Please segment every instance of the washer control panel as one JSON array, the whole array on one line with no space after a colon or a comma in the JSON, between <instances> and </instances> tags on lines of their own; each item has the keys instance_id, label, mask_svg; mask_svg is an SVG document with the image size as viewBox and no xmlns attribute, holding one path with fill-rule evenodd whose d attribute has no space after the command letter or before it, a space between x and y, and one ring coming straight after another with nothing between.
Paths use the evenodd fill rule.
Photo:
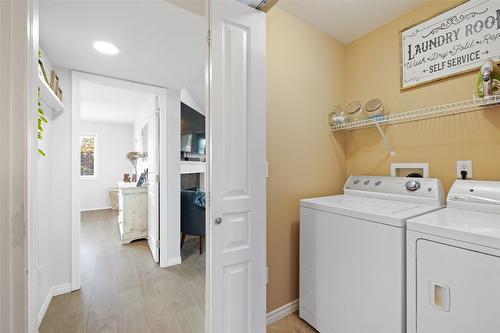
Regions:
<instances>
[{"instance_id":1,"label":"washer control panel","mask_svg":"<svg viewBox=\"0 0 500 333\"><path fill-rule=\"evenodd\" d=\"M376 194L396 195L427 198L435 198L444 201L444 191L440 180L433 178L417 178L399 177L377 176L360 176L352 175L347 181L344 187L344 192L364 192Z\"/></svg>"},{"instance_id":2,"label":"washer control panel","mask_svg":"<svg viewBox=\"0 0 500 333\"><path fill-rule=\"evenodd\" d=\"M415 191L419 190L421 186L421 183L417 180L409 180L411 181L407 181L405 185L407 190L412 192Z\"/></svg>"}]
</instances>

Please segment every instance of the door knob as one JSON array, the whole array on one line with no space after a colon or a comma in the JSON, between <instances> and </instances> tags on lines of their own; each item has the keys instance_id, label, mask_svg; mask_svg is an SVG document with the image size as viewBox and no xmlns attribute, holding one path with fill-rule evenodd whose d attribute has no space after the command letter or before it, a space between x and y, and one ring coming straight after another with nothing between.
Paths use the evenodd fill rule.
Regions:
<instances>
[{"instance_id":1,"label":"door knob","mask_svg":"<svg viewBox=\"0 0 500 333\"><path fill-rule=\"evenodd\" d=\"M215 217L215 224L217 224L217 225L222 223L222 218L221 217L217 217L216 219Z\"/></svg>"}]
</instances>

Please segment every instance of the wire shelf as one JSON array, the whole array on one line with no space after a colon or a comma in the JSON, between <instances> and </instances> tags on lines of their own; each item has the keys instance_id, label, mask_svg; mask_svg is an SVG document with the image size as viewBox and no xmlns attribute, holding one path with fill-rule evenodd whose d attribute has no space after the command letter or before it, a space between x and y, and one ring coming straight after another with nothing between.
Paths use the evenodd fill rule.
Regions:
<instances>
[{"instance_id":1,"label":"wire shelf","mask_svg":"<svg viewBox=\"0 0 500 333\"><path fill-rule=\"evenodd\" d=\"M366 119L347 123L340 125L330 126L331 131L353 130L376 126L377 125L387 125L425 119L457 114L467 112L479 110L487 107L491 107L500 104L500 94L486 97L440 105L410 111L386 115L380 118L374 119Z\"/></svg>"}]
</instances>

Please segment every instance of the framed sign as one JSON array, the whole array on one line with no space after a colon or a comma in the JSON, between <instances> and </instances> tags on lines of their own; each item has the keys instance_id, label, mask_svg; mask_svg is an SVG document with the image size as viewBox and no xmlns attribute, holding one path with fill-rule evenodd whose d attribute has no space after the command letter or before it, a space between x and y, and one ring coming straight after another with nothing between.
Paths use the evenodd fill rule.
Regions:
<instances>
[{"instance_id":1,"label":"framed sign","mask_svg":"<svg viewBox=\"0 0 500 333\"><path fill-rule=\"evenodd\" d=\"M462 3L448 10L407 28L400 32L401 58L401 90L446 78L463 73L478 69L486 60L490 58L497 62L500 61L500 1L490 0L471 0Z\"/></svg>"}]
</instances>

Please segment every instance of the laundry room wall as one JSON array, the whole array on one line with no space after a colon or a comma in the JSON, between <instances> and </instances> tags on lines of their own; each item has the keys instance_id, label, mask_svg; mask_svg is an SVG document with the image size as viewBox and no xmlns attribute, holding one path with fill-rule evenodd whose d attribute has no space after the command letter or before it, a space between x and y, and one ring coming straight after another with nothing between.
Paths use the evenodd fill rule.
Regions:
<instances>
[{"instance_id":1,"label":"laundry room wall","mask_svg":"<svg viewBox=\"0 0 500 333\"><path fill-rule=\"evenodd\" d=\"M347 135L347 174L390 175L390 162L430 162L430 176L441 178L447 191L456 177L456 160L473 160L473 178L478 179L500 179L500 157L498 153L500 145L500 107L486 110L408 123L387 126L385 130L396 151L396 156L390 157L376 128L353 131ZM399 31L405 28L457 4L459 1L432 1L405 15L400 17L346 46L345 103L358 99L362 104L374 97L382 98L388 113L395 113L452 102L471 99L475 87L476 71L400 92L400 58Z\"/></svg>"},{"instance_id":2,"label":"laundry room wall","mask_svg":"<svg viewBox=\"0 0 500 333\"><path fill-rule=\"evenodd\" d=\"M299 200L303 198L340 193L345 180L345 142L343 133L330 134L327 123L327 114L334 104L343 104L344 86L343 87L345 53L344 46L328 35L286 13L277 6L269 11L267 20L268 36L267 46L268 56L268 136L267 153L269 165L269 172L267 196L267 240L269 276L268 295L268 310L270 311L296 300L298 295L299 235Z\"/></svg>"}]
</instances>

